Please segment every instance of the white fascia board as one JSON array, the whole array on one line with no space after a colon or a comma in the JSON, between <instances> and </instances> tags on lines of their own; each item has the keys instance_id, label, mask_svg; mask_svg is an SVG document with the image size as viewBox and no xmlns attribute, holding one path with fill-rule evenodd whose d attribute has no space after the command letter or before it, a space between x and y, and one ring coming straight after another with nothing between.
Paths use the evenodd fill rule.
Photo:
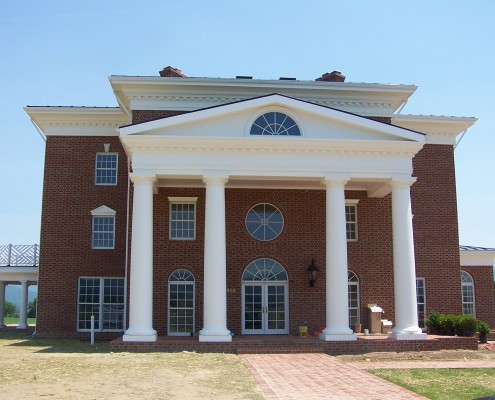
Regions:
<instances>
[{"instance_id":1,"label":"white fascia board","mask_svg":"<svg viewBox=\"0 0 495 400\"><path fill-rule=\"evenodd\" d=\"M394 112L413 94L417 87L412 85L378 84L339 82L268 80L246 79L198 78L129 77L110 76L109 80L120 103L131 109L138 110L173 110L190 111L208 107L261 96L271 93L279 93L315 103L369 116L387 116Z\"/></svg>"},{"instance_id":2,"label":"white fascia board","mask_svg":"<svg viewBox=\"0 0 495 400\"><path fill-rule=\"evenodd\" d=\"M28 266L24 267L19 267L4 267L0 268L0 281L11 282L17 282L25 280L29 282L34 282L38 281L39 267L35 266L29 267Z\"/></svg>"},{"instance_id":3,"label":"white fascia board","mask_svg":"<svg viewBox=\"0 0 495 400\"><path fill-rule=\"evenodd\" d=\"M129 117L119 108L93 107L38 107L28 106L23 109L46 136L118 136L117 128L123 125L130 123Z\"/></svg>"},{"instance_id":4,"label":"white fascia board","mask_svg":"<svg viewBox=\"0 0 495 400\"><path fill-rule=\"evenodd\" d=\"M211 108L161 119L128 126L120 128L120 132L122 136L151 134L161 129L173 127L174 126L222 116L228 114L271 106L281 106L295 109L314 114L344 123L413 141L422 143L426 140L423 134L387 124L368 119L363 117L317 105L288 97L275 94L267 96Z\"/></svg>"},{"instance_id":5,"label":"white fascia board","mask_svg":"<svg viewBox=\"0 0 495 400\"><path fill-rule=\"evenodd\" d=\"M460 254L461 266L493 266L495 257L495 251L481 250L475 250L477 251L469 250L460 250Z\"/></svg>"},{"instance_id":6,"label":"white fascia board","mask_svg":"<svg viewBox=\"0 0 495 400\"><path fill-rule=\"evenodd\" d=\"M394 125L421 132L426 133L426 143L433 144L438 144L455 145L459 135L473 125L477 120L477 118L469 117L426 116L417 115L392 115L392 122Z\"/></svg>"}]
</instances>

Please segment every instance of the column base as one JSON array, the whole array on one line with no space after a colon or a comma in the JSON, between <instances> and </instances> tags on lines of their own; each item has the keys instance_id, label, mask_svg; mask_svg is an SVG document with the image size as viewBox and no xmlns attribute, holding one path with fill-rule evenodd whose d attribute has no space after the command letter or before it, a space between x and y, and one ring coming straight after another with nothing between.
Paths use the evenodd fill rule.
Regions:
<instances>
[{"instance_id":1,"label":"column base","mask_svg":"<svg viewBox=\"0 0 495 400\"><path fill-rule=\"evenodd\" d=\"M232 337L231 332L227 329L221 329L217 330L213 329L204 329L199 332L199 342L232 342Z\"/></svg>"},{"instance_id":2,"label":"column base","mask_svg":"<svg viewBox=\"0 0 495 400\"><path fill-rule=\"evenodd\" d=\"M152 329L148 330L128 329L123 336L123 341L130 342L157 342L157 332Z\"/></svg>"},{"instance_id":3,"label":"column base","mask_svg":"<svg viewBox=\"0 0 495 400\"><path fill-rule=\"evenodd\" d=\"M388 338L394 340L426 340L427 338L427 334L425 333L397 333L391 332L388 334Z\"/></svg>"},{"instance_id":4,"label":"column base","mask_svg":"<svg viewBox=\"0 0 495 400\"><path fill-rule=\"evenodd\" d=\"M322 333L319 335L319 339L323 341L356 341L358 337L354 334L330 334Z\"/></svg>"},{"instance_id":5,"label":"column base","mask_svg":"<svg viewBox=\"0 0 495 400\"><path fill-rule=\"evenodd\" d=\"M16 328L16 329L23 330L28 328L29 327L26 323L26 325L22 324L23 325L19 324Z\"/></svg>"}]
</instances>

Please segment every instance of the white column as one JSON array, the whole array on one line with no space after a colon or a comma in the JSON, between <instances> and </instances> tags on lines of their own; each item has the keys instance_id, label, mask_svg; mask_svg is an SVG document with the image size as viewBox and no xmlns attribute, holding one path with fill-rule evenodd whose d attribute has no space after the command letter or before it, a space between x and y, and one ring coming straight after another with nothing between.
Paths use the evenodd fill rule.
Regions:
<instances>
[{"instance_id":1,"label":"white column","mask_svg":"<svg viewBox=\"0 0 495 400\"><path fill-rule=\"evenodd\" d=\"M154 342L157 338L157 334L153 327L153 185L155 180L155 176L147 176L131 175L134 186L132 224L131 255L130 284L129 315L129 326L123 337L124 341Z\"/></svg>"},{"instance_id":2,"label":"white column","mask_svg":"<svg viewBox=\"0 0 495 400\"><path fill-rule=\"evenodd\" d=\"M28 284L26 280L22 280L21 283L20 305L19 314L19 323L16 329L25 329L28 327L27 322L27 316L28 294Z\"/></svg>"},{"instance_id":3,"label":"white column","mask_svg":"<svg viewBox=\"0 0 495 400\"><path fill-rule=\"evenodd\" d=\"M356 340L356 336L349 327L348 310L348 278L347 255L346 220L345 213L345 198L344 189L347 179L325 179L326 191L326 327L320 335L320 340L331 341L351 341Z\"/></svg>"},{"instance_id":4,"label":"white column","mask_svg":"<svg viewBox=\"0 0 495 400\"><path fill-rule=\"evenodd\" d=\"M0 281L0 328L3 328L5 325L4 321L5 313L5 286L4 282Z\"/></svg>"},{"instance_id":5,"label":"white column","mask_svg":"<svg viewBox=\"0 0 495 400\"><path fill-rule=\"evenodd\" d=\"M232 340L231 334L226 325L227 317L226 278L226 239L225 216L225 184L227 180L227 176L205 176L203 180L206 186L205 223L204 258L204 315L203 328L200 332L199 341L204 342L228 342Z\"/></svg>"},{"instance_id":6,"label":"white column","mask_svg":"<svg viewBox=\"0 0 495 400\"><path fill-rule=\"evenodd\" d=\"M389 335L390 338L399 340L426 339L426 336L418 325L417 308L415 262L412 217L410 191L410 186L415 182L415 178L405 180L395 180L391 182L392 190L392 209L393 243L394 281L395 305L395 327Z\"/></svg>"}]
</instances>

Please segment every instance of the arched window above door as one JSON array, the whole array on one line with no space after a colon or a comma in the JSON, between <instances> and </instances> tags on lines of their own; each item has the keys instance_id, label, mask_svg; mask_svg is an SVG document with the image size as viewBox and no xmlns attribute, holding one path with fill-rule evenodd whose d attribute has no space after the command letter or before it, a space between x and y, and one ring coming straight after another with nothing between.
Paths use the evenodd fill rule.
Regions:
<instances>
[{"instance_id":1,"label":"arched window above door","mask_svg":"<svg viewBox=\"0 0 495 400\"><path fill-rule=\"evenodd\" d=\"M251 262L245 269L241 279L244 281L287 281L288 277L287 273L282 265L276 261L272 259L266 258L261 258Z\"/></svg>"}]
</instances>

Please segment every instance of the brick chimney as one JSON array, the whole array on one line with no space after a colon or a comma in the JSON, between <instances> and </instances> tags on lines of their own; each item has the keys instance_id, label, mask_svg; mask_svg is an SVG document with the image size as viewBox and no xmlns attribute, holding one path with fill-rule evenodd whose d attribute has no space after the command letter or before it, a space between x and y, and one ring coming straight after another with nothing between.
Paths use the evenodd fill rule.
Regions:
<instances>
[{"instance_id":1,"label":"brick chimney","mask_svg":"<svg viewBox=\"0 0 495 400\"><path fill-rule=\"evenodd\" d=\"M171 67L172 66L168 66L159 72L159 73L161 77L188 77L182 73L179 69Z\"/></svg>"},{"instance_id":2,"label":"brick chimney","mask_svg":"<svg viewBox=\"0 0 495 400\"><path fill-rule=\"evenodd\" d=\"M316 79L316 81L335 82L344 82L346 77L340 72L338 71L332 71L334 72L324 74L319 78Z\"/></svg>"}]
</instances>

